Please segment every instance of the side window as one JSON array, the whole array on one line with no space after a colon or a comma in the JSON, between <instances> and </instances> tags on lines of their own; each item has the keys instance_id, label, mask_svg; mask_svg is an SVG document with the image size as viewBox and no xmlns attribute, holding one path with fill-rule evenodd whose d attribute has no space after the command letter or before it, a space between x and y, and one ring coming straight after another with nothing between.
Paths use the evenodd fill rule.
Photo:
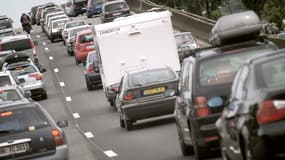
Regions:
<instances>
[{"instance_id":1,"label":"side window","mask_svg":"<svg viewBox=\"0 0 285 160\"><path fill-rule=\"evenodd\" d=\"M189 66L190 65L189 62L185 61L183 64L181 71L180 79L179 82L179 86L178 87L180 91L184 90L186 78L188 74L187 71L187 69Z\"/></svg>"}]
</instances>

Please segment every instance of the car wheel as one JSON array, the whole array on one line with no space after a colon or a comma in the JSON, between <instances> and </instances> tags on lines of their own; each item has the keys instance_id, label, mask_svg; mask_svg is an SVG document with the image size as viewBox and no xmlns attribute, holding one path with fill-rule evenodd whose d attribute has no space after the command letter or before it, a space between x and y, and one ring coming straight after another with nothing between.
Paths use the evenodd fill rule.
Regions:
<instances>
[{"instance_id":1,"label":"car wheel","mask_svg":"<svg viewBox=\"0 0 285 160\"><path fill-rule=\"evenodd\" d=\"M77 59L75 55L75 61L76 65L79 65L81 63L80 60Z\"/></svg>"},{"instance_id":2,"label":"car wheel","mask_svg":"<svg viewBox=\"0 0 285 160\"><path fill-rule=\"evenodd\" d=\"M53 44L54 42L54 38L52 37L51 36L50 40Z\"/></svg>"},{"instance_id":3,"label":"car wheel","mask_svg":"<svg viewBox=\"0 0 285 160\"><path fill-rule=\"evenodd\" d=\"M87 13L87 18L92 18L92 15L88 14Z\"/></svg>"},{"instance_id":4,"label":"car wheel","mask_svg":"<svg viewBox=\"0 0 285 160\"><path fill-rule=\"evenodd\" d=\"M48 98L47 93L48 92L44 91L41 96L42 99L47 99Z\"/></svg>"},{"instance_id":5,"label":"car wheel","mask_svg":"<svg viewBox=\"0 0 285 160\"><path fill-rule=\"evenodd\" d=\"M66 44L64 38L63 40L63 44L65 47Z\"/></svg>"},{"instance_id":6,"label":"car wheel","mask_svg":"<svg viewBox=\"0 0 285 160\"><path fill-rule=\"evenodd\" d=\"M114 99L110 99L109 102L110 106L114 106Z\"/></svg>"},{"instance_id":7,"label":"car wheel","mask_svg":"<svg viewBox=\"0 0 285 160\"><path fill-rule=\"evenodd\" d=\"M230 159L227 154L226 151L221 148L221 152L222 160L230 160ZM222 146L221 145L221 147L222 147Z\"/></svg>"},{"instance_id":8,"label":"car wheel","mask_svg":"<svg viewBox=\"0 0 285 160\"><path fill-rule=\"evenodd\" d=\"M186 144L185 144L181 130L181 128L177 123L177 129L179 141L180 146L182 153L184 156L191 155L194 153L193 147Z\"/></svg>"},{"instance_id":9,"label":"car wheel","mask_svg":"<svg viewBox=\"0 0 285 160\"><path fill-rule=\"evenodd\" d=\"M125 127L127 131L129 131L133 129L133 121L131 120L125 119L124 122Z\"/></svg>"},{"instance_id":10,"label":"car wheel","mask_svg":"<svg viewBox=\"0 0 285 160\"><path fill-rule=\"evenodd\" d=\"M245 150L243 150L244 156L245 158L243 159L248 160L265 160L269 159L269 158L267 154L265 144L261 141L260 141L256 143L254 149L248 144L247 143L243 143L244 145L243 149Z\"/></svg>"},{"instance_id":11,"label":"car wheel","mask_svg":"<svg viewBox=\"0 0 285 160\"><path fill-rule=\"evenodd\" d=\"M120 113L120 126L121 128L125 128L125 125L124 120L122 115Z\"/></svg>"},{"instance_id":12,"label":"car wheel","mask_svg":"<svg viewBox=\"0 0 285 160\"><path fill-rule=\"evenodd\" d=\"M192 135L191 135L193 148L194 152L194 159L197 160L202 160L206 157L204 156L207 155L207 149L199 146L198 142L197 142L196 138L193 138L192 137L198 137L195 135L196 134L192 132Z\"/></svg>"}]
</instances>

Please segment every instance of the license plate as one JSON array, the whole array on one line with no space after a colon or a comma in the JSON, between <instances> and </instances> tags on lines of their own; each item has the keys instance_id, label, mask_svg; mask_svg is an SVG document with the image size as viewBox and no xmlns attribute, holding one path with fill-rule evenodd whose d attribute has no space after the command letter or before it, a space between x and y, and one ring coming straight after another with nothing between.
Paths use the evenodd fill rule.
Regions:
<instances>
[{"instance_id":1,"label":"license plate","mask_svg":"<svg viewBox=\"0 0 285 160\"><path fill-rule=\"evenodd\" d=\"M85 48L90 49L92 49L96 47L94 45L90 45Z\"/></svg>"},{"instance_id":2,"label":"license plate","mask_svg":"<svg viewBox=\"0 0 285 160\"><path fill-rule=\"evenodd\" d=\"M145 90L144 91L144 95L149 95L154 94L161 93L165 92L165 87L158 87L160 88L156 88Z\"/></svg>"},{"instance_id":3,"label":"license plate","mask_svg":"<svg viewBox=\"0 0 285 160\"><path fill-rule=\"evenodd\" d=\"M0 157L2 156L14 154L23 153L27 152L30 148L29 149L29 144L27 143L24 143L20 144L9 146L4 147L0 148Z\"/></svg>"},{"instance_id":4,"label":"license plate","mask_svg":"<svg viewBox=\"0 0 285 160\"><path fill-rule=\"evenodd\" d=\"M117 16L122 14L121 13L114 13L113 16Z\"/></svg>"}]
</instances>

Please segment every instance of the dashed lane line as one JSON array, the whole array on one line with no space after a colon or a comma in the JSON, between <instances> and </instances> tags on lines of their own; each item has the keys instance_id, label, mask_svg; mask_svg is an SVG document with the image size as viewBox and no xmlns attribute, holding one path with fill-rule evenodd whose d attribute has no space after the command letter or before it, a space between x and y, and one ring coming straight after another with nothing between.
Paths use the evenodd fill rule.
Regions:
<instances>
[{"instance_id":1,"label":"dashed lane line","mask_svg":"<svg viewBox=\"0 0 285 160\"><path fill-rule=\"evenodd\" d=\"M59 69L58 68L54 68L54 72L57 73L59 72Z\"/></svg>"},{"instance_id":2,"label":"dashed lane line","mask_svg":"<svg viewBox=\"0 0 285 160\"><path fill-rule=\"evenodd\" d=\"M80 117L79 113L73 113L74 120L75 119L79 119Z\"/></svg>"},{"instance_id":3,"label":"dashed lane line","mask_svg":"<svg viewBox=\"0 0 285 160\"><path fill-rule=\"evenodd\" d=\"M53 57L51 56L50 55L49 60L53 60Z\"/></svg>"},{"instance_id":4,"label":"dashed lane line","mask_svg":"<svg viewBox=\"0 0 285 160\"><path fill-rule=\"evenodd\" d=\"M45 50L47 53L49 50L49 48L46 47Z\"/></svg>"},{"instance_id":5,"label":"dashed lane line","mask_svg":"<svg viewBox=\"0 0 285 160\"><path fill-rule=\"evenodd\" d=\"M107 156L111 158L114 157L118 156L118 154L111 150L106 150L108 151L104 151L104 152Z\"/></svg>"},{"instance_id":6,"label":"dashed lane line","mask_svg":"<svg viewBox=\"0 0 285 160\"><path fill-rule=\"evenodd\" d=\"M66 101L69 102L73 101L72 100L72 98L70 97L66 97Z\"/></svg>"},{"instance_id":7,"label":"dashed lane line","mask_svg":"<svg viewBox=\"0 0 285 160\"><path fill-rule=\"evenodd\" d=\"M61 87L65 86L65 83L63 82L59 82L59 84Z\"/></svg>"},{"instance_id":8,"label":"dashed lane line","mask_svg":"<svg viewBox=\"0 0 285 160\"><path fill-rule=\"evenodd\" d=\"M89 139L94 138L94 135L90 132L86 132L84 133L87 138Z\"/></svg>"},{"instance_id":9,"label":"dashed lane line","mask_svg":"<svg viewBox=\"0 0 285 160\"><path fill-rule=\"evenodd\" d=\"M46 42L41 43L45 46L46 44Z\"/></svg>"}]
</instances>

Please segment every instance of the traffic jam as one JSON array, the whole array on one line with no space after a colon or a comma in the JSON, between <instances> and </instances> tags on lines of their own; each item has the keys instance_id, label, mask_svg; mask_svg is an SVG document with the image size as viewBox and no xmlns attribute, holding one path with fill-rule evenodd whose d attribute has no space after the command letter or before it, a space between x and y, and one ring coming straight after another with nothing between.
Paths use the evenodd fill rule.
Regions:
<instances>
[{"instance_id":1,"label":"traffic jam","mask_svg":"<svg viewBox=\"0 0 285 160\"><path fill-rule=\"evenodd\" d=\"M62 47L65 53L60 53L64 62L72 58L72 65L83 70L81 76L70 72L69 77L81 77L80 83L84 83L84 93L88 92L92 97L104 95L93 103L92 108L96 108L97 101L103 101L111 107L103 107L96 116L104 116L108 111L115 115L116 130L122 130L125 136L133 137L135 133L151 130L157 126L140 127L140 121L148 120L148 124L160 117L169 116L174 127L175 136L169 137L175 141L179 149L176 157L199 160L216 158L226 160L258 160L285 159L285 86L283 82L285 77L285 50L280 48L265 37L260 35L262 28L261 21L254 11L246 11L230 14L219 18L209 34L209 46L202 46L191 32L180 32L174 29L171 17L172 13L167 10L151 9L146 12L136 14L132 12L127 2L123 0L93 0L83 1L69 0L61 6L51 2L32 7L29 15L22 15L21 20L23 28L21 33L12 26L13 20L6 15L0 16L0 88L0 160L11 160L60 160L77 159L71 156L70 134L66 131L76 119L58 120L50 113L45 104L53 105L53 102L45 103L51 96L51 87L47 86L48 81L54 81L50 76L55 76L59 69L50 69L44 58L50 49L38 50L43 45L54 45ZM115 153L108 158L129 160L127 154L121 158ZM37 39L39 34L49 41L41 43ZM140 149L136 156L141 157L147 153ZM97 18L98 24L88 20ZM72 101L71 97L66 97L66 101ZM147 137L148 140L155 141L152 137ZM137 146L127 146L135 150ZM152 159L163 159L156 156ZM29 23L24 23L26 17ZM62 81L61 88L65 85ZM84 154L80 159L85 159ZM168 159L180 159L171 157Z\"/></svg>"}]
</instances>

